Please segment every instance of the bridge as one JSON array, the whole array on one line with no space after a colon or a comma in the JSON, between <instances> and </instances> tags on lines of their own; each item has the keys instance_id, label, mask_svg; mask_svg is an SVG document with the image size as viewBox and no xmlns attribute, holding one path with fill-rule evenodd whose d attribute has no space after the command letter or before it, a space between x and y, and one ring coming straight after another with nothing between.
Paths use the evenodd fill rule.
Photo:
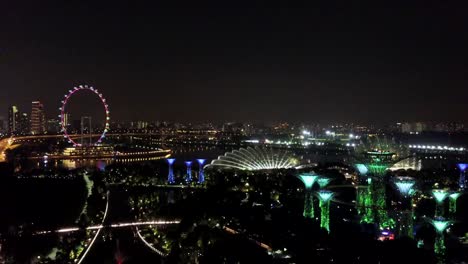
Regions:
<instances>
[{"instance_id":1,"label":"bridge","mask_svg":"<svg viewBox=\"0 0 468 264\"><path fill-rule=\"evenodd\" d=\"M102 224L90 226L82 228L78 227L70 227L62 228L54 230L39 231L34 233L33 235L42 235L58 233L69 233L78 231L83 230L99 230L105 228L120 228L131 227L146 226L159 225L157 226L166 225L173 225L180 224L181 220L173 220L157 219L159 220L144 221L130 222L126 222L110 224L106 225Z\"/></svg>"}]
</instances>

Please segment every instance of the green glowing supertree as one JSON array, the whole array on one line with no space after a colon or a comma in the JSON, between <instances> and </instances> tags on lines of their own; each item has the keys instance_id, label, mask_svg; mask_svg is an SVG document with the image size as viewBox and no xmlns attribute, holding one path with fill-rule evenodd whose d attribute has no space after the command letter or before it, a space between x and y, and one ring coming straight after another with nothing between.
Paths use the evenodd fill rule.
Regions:
<instances>
[{"instance_id":1,"label":"green glowing supertree","mask_svg":"<svg viewBox=\"0 0 468 264\"><path fill-rule=\"evenodd\" d=\"M436 189L432 191L432 195L433 195L436 201L436 204L435 217L440 217L444 215L444 202L446 198L447 198L449 194L447 191L447 190L440 189Z\"/></svg>"},{"instance_id":2,"label":"green glowing supertree","mask_svg":"<svg viewBox=\"0 0 468 264\"><path fill-rule=\"evenodd\" d=\"M330 223L330 202L334 195L334 193L330 191L326 190L321 190L317 193L320 201L321 216L321 220L320 224L321 228L323 228L330 232L329 221Z\"/></svg>"},{"instance_id":3,"label":"green glowing supertree","mask_svg":"<svg viewBox=\"0 0 468 264\"><path fill-rule=\"evenodd\" d=\"M321 178L317 179L317 183L319 184L320 188L325 188L331 181L331 179L326 177L319 177Z\"/></svg>"},{"instance_id":4,"label":"green glowing supertree","mask_svg":"<svg viewBox=\"0 0 468 264\"><path fill-rule=\"evenodd\" d=\"M355 167L359 173L359 184L356 188L356 206L358 214L361 218L360 223L374 223L373 209L373 205L372 192L370 186L372 182L371 178L367 176L368 170L365 164L355 164Z\"/></svg>"},{"instance_id":5,"label":"green glowing supertree","mask_svg":"<svg viewBox=\"0 0 468 264\"><path fill-rule=\"evenodd\" d=\"M380 229L394 228L395 222L388 214L387 208L386 189L386 184L384 177L388 169L396 163L408 156L408 150L406 146L386 137L373 136L363 139L354 152L354 156L359 163L355 165L360 172L364 171L371 176L373 176L368 179L372 179L369 184L370 186L367 195L371 196L372 202L368 202L368 204L372 209L373 216L371 217L366 216L363 221L371 220L372 221L379 225ZM366 200L366 198L357 198L358 203ZM359 194L366 196L363 191ZM358 207L363 206L358 204ZM357 210L362 212L362 210Z\"/></svg>"},{"instance_id":6,"label":"green glowing supertree","mask_svg":"<svg viewBox=\"0 0 468 264\"><path fill-rule=\"evenodd\" d=\"M456 213L457 207L457 200L461 195L461 193L459 192L454 192L449 195L449 212L453 217Z\"/></svg>"},{"instance_id":7,"label":"green glowing supertree","mask_svg":"<svg viewBox=\"0 0 468 264\"><path fill-rule=\"evenodd\" d=\"M444 233L451 223L451 222L446 220L443 218L435 218L435 219L431 221L431 223L434 227L436 231L436 237L434 247L434 252L438 255L444 255L445 253L446 246L445 245L445 241Z\"/></svg>"},{"instance_id":8,"label":"green glowing supertree","mask_svg":"<svg viewBox=\"0 0 468 264\"><path fill-rule=\"evenodd\" d=\"M413 237L413 210L411 194L414 193L413 189L416 182L415 182L414 178L410 177L396 177L394 180L395 185L400 194L401 194L402 198L403 209L401 213L400 221L398 221L399 231L399 235L402 236Z\"/></svg>"},{"instance_id":9,"label":"green glowing supertree","mask_svg":"<svg viewBox=\"0 0 468 264\"><path fill-rule=\"evenodd\" d=\"M319 177L320 176L314 173L303 173L298 176L298 178L304 183L305 189L305 196L304 209L303 216L307 218L313 218L315 217L314 208L314 204L312 192L312 188L314 184Z\"/></svg>"}]
</instances>

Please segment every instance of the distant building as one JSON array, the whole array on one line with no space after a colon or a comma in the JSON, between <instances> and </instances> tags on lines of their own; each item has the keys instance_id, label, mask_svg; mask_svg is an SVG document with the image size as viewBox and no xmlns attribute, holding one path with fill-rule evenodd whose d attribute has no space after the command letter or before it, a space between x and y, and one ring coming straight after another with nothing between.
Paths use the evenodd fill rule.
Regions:
<instances>
[{"instance_id":1,"label":"distant building","mask_svg":"<svg viewBox=\"0 0 468 264\"><path fill-rule=\"evenodd\" d=\"M44 134L45 132L45 123L46 123L43 104L39 101L34 101L33 103L32 101L31 120L31 134Z\"/></svg>"},{"instance_id":2,"label":"distant building","mask_svg":"<svg viewBox=\"0 0 468 264\"><path fill-rule=\"evenodd\" d=\"M8 131L8 122L7 118L3 117L5 116L0 116L0 133L7 133Z\"/></svg>"},{"instance_id":3,"label":"distant building","mask_svg":"<svg viewBox=\"0 0 468 264\"><path fill-rule=\"evenodd\" d=\"M18 124L17 133L24 135L29 134L31 130L30 125L30 119L28 114L26 113L21 113L21 115L19 115L19 120Z\"/></svg>"},{"instance_id":4,"label":"distant building","mask_svg":"<svg viewBox=\"0 0 468 264\"><path fill-rule=\"evenodd\" d=\"M68 128L70 125L71 115L68 113L64 113L63 116L63 123L62 125L66 128Z\"/></svg>"},{"instance_id":5,"label":"distant building","mask_svg":"<svg viewBox=\"0 0 468 264\"><path fill-rule=\"evenodd\" d=\"M420 133L428 130L428 126L426 123L420 122L415 122L411 123L407 122L401 124L401 132L404 133L414 134L415 133Z\"/></svg>"},{"instance_id":6,"label":"distant building","mask_svg":"<svg viewBox=\"0 0 468 264\"><path fill-rule=\"evenodd\" d=\"M60 121L55 119L49 119L48 121L47 119L46 129L47 133L53 134L57 134L60 133L61 130Z\"/></svg>"},{"instance_id":7,"label":"distant building","mask_svg":"<svg viewBox=\"0 0 468 264\"><path fill-rule=\"evenodd\" d=\"M8 133L13 134L17 133L18 126L19 120L19 114L18 107L16 106L10 106L8 112Z\"/></svg>"},{"instance_id":8,"label":"distant building","mask_svg":"<svg viewBox=\"0 0 468 264\"><path fill-rule=\"evenodd\" d=\"M464 131L464 125L463 123L451 122L443 122L439 123L436 123L434 126L434 131L441 132L459 132Z\"/></svg>"}]
</instances>

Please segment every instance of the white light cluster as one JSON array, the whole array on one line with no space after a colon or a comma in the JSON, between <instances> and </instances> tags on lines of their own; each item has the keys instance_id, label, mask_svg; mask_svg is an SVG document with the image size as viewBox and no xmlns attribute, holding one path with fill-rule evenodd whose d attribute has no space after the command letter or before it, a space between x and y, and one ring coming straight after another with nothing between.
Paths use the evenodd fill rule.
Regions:
<instances>
[{"instance_id":1,"label":"white light cluster","mask_svg":"<svg viewBox=\"0 0 468 264\"><path fill-rule=\"evenodd\" d=\"M436 150L440 150L457 151L465 151L466 149L462 147L459 148L446 146L424 145L409 145L409 148L416 149L423 149Z\"/></svg>"}]
</instances>

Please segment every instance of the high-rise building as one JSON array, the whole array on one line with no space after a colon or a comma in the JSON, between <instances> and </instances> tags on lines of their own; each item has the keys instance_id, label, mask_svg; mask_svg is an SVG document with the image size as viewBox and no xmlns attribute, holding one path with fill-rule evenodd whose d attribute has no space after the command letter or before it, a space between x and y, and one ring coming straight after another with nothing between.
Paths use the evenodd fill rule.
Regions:
<instances>
[{"instance_id":1,"label":"high-rise building","mask_svg":"<svg viewBox=\"0 0 468 264\"><path fill-rule=\"evenodd\" d=\"M34 101L33 103L32 101L31 120L31 134L43 134L45 131L45 117L43 104L39 101Z\"/></svg>"},{"instance_id":2,"label":"high-rise building","mask_svg":"<svg viewBox=\"0 0 468 264\"><path fill-rule=\"evenodd\" d=\"M53 134L57 134L61 132L61 130L60 121L55 119L48 119L46 123L46 129L47 133Z\"/></svg>"},{"instance_id":3,"label":"high-rise building","mask_svg":"<svg viewBox=\"0 0 468 264\"><path fill-rule=\"evenodd\" d=\"M7 118L3 117L5 116L0 116L0 133L7 133L8 131L8 122Z\"/></svg>"},{"instance_id":4,"label":"high-rise building","mask_svg":"<svg viewBox=\"0 0 468 264\"><path fill-rule=\"evenodd\" d=\"M29 134L31 130L30 126L30 122L29 115L26 113L21 113L21 115L19 115L19 119L17 131L20 134L24 134L22 135Z\"/></svg>"},{"instance_id":5,"label":"high-rise building","mask_svg":"<svg viewBox=\"0 0 468 264\"><path fill-rule=\"evenodd\" d=\"M17 133L19 120L19 114L18 107L16 106L11 106L9 107L8 116L8 131L10 134L14 134Z\"/></svg>"}]
</instances>

